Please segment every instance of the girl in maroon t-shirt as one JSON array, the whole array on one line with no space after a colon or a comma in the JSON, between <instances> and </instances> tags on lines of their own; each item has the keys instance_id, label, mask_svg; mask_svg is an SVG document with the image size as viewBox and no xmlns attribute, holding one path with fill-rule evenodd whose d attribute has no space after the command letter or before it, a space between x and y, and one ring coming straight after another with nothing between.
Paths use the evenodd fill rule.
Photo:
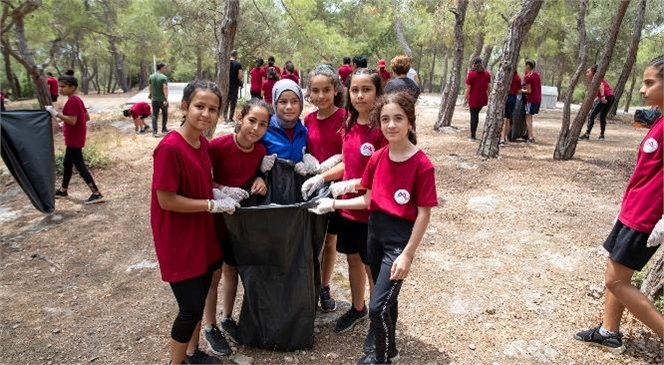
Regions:
<instances>
[{"instance_id":1,"label":"girl in maroon t-shirt","mask_svg":"<svg viewBox=\"0 0 664 365\"><path fill-rule=\"evenodd\" d=\"M250 92L251 98L255 98L262 99L262 95L261 92L263 83L265 76L265 68L263 68L264 60L261 58L257 58L255 65L250 71L251 80L250 81Z\"/></svg>"},{"instance_id":2,"label":"girl in maroon t-shirt","mask_svg":"<svg viewBox=\"0 0 664 365\"><path fill-rule=\"evenodd\" d=\"M271 114L271 107L260 99L250 99L240 111L238 124L239 130L237 134L227 134L211 141L208 149L213 171L213 185L222 194L236 197L238 201L253 195L265 195L267 191L266 182L258 175L263 158L266 154L266 148L259 142L267 130ZM222 214L215 217L215 230L223 252L223 266L212 274L212 282L206 303L203 320L205 327L205 338L212 352L218 355L227 355L230 347L216 324L216 313L218 286L221 278L222 282L222 317L220 323L222 328L233 341L237 342L237 323L231 318L237 290L238 280L237 266L231 246L226 236L226 229Z\"/></svg>"},{"instance_id":3,"label":"girl in maroon t-shirt","mask_svg":"<svg viewBox=\"0 0 664 365\"><path fill-rule=\"evenodd\" d=\"M378 125L390 144L372 154L360 184L367 189L365 195L346 200L321 199L316 209L322 213L340 209L368 209L371 213L368 225L368 255L371 272L375 285L371 297L369 314L371 321L371 328L375 335L375 349L362 357L358 363L388 364L399 354L395 342L395 329L398 311L398 297L403 281L409 274L413 258L428 225L432 207L437 206L434 167L426 154L416 147L414 102L409 94L401 91L381 97L371 112L371 124Z\"/></svg>"},{"instance_id":4,"label":"girl in maroon t-shirt","mask_svg":"<svg viewBox=\"0 0 664 365\"><path fill-rule=\"evenodd\" d=\"M654 255L664 239L664 117L661 117L651 126L639 148L636 165L623 197L619 214L613 228L603 246L609 252L604 279L606 284L604 314L601 325L575 334L575 339L592 344L612 353L619 354L625 351L622 333L618 330L624 309L628 310L660 338L664 340L664 316L644 294L630 283L635 270L640 272ZM640 92L647 104L664 110L664 55L660 55L649 63L643 74L643 85Z\"/></svg>"},{"instance_id":5,"label":"girl in maroon t-shirt","mask_svg":"<svg viewBox=\"0 0 664 365\"><path fill-rule=\"evenodd\" d=\"M488 102L488 97L490 90L491 76L488 70L485 70L481 58L478 57L472 60L472 68L468 73L466 80L466 88L464 98L464 104L468 105L470 113L470 140L472 141L476 140L476 133L479 122L479 114L481 110Z\"/></svg>"},{"instance_id":6,"label":"girl in maroon t-shirt","mask_svg":"<svg viewBox=\"0 0 664 365\"><path fill-rule=\"evenodd\" d=\"M583 140L588 140L594 124L595 119L599 114L600 124L600 133L598 139L600 140L604 140L604 135L606 127L606 118L612 106L615 101L615 97L611 88L606 80L603 79L598 89L596 97L596 102L587 121L587 126L585 134L581 135L578 139ZM594 65L586 70L586 79L591 82L597 70L598 65Z\"/></svg>"},{"instance_id":7,"label":"girl in maroon t-shirt","mask_svg":"<svg viewBox=\"0 0 664 365\"><path fill-rule=\"evenodd\" d=\"M269 104L273 103L272 97L272 93L274 85L279 79L279 75L274 67L268 67L266 70L266 79L263 83L261 88L262 94L263 99Z\"/></svg>"},{"instance_id":8,"label":"girl in maroon t-shirt","mask_svg":"<svg viewBox=\"0 0 664 365\"><path fill-rule=\"evenodd\" d=\"M214 233L213 216L208 213L232 213L239 204L231 197L213 196L212 167L208 153L208 140L202 135L219 117L221 96L218 86L212 82L199 80L190 83L184 88L181 108L184 113L184 121L176 131L165 136L154 151L151 208L151 223L155 248L162 279L170 284L180 310L171 328L171 364L180 364L186 359L187 363L211 363L219 362L198 349L201 316L204 310L206 297L211 283L212 272L221 259L220 246Z\"/></svg>"},{"instance_id":9,"label":"girl in maroon t-shirt","mask_svg":"<svg viewBox=\"0 0 664 365\"><path fill-rule=\"evenodd\" d=\"M68 186L75 166L81 176L92 192L90 196L83 204L91 204L103 202L104 199L97 186L84 161L82 150L85 145L88 113L82 100L75 94L78 86L78 82L71 71L71 74L65 74L58 79L61 94L68 97L68 99L60 113L52 108L48 109L56 120L60 120L62 125L66 148L63 163L64 170L61 187L55 193L55 197L68 197Z\"/></svg>"}]
</instances>

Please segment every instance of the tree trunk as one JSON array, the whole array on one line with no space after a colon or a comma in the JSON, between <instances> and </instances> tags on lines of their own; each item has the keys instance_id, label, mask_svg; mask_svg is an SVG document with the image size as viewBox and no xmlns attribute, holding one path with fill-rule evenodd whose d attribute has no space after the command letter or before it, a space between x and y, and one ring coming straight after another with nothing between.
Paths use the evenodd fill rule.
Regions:
<instances>
[{"instance_id":1,"label":"tree trunk","mask_svg":"<svg viewBox=\"0 0 664 365\"><path fill-rule=\"evenodd\" d=\"M652 302L656 298L660 296L664 295L664 255L660 255L658 260L652 266L649 272L641 286L641 290Z\"/></svg>"},{"instance_id":2,"label":"tree trunk","mask_svg":"<svg viewBox=\"0 0 664 365\"><path fill-rule=\"evenodd\" d=\"M428 89L427 89L430 93L433 89L432 85L435 67L436 58L438 50L438 47L435 47L434 50L432 57L431 69L430 69L427 83L428 85Z\"/></svg>"},{"instance_id":3,"label":"tree trunk","mask_svg":"<svg viewBox=\"0 0 664 365\"><path fill-rule=\"evenodd\" d=\"M4 63L5 74L7 78L7 82L9 83L13 97L13 98L17 98L21 96L20 93L20 89L18 81L16 79L11 67L11 57L8 49L3 46L2 51Z\"/></svg>"},{"instance_id":4,"label":"tree trunk","mask_svg":"<svg viewBox=\"0 0 664 365\"><path fill-rule=\"evenodd\" d=\"M574 120L569 128L563 123L553 156L555 160L570 160L574 155L580 132L586 120L587 115L591 108L597 91L603 79L611 59L622 21L630 2L628 1L621 1L610 27L611 31L605 42L605 46L601 56L599 64L589 89L579 110Z\"/></svg>"},{"instance_id":5,"label":"tree trunk","mask_svg":"<svg viewBox=\"0 0 664 365\"><path fill-rule=\"evenodd\" d=\"M114 65L109 65L108 70L108 77L107 82L106 89L105 93L108 94L112 92L113 84Z\"/></svg>"},{"instance_id":6,"label":"tree trunk","mask_svg":"<svg viewBox=\"0 0 664 365\"><path fill-rule=\"evenodd\" d=\"M636 82L637 77L636 76L636 69L633 69L632 72L631 83L629 91L627 95L624 108L624 112L627 113L629 112L629 108L630 106L631 100Z\"/></svg>"},{"instance_id":7,"label":"tree trunk","mask_svg":"<svg viewBox=\"0 0 664 365\"><path fill-rule=\"evenodd\" d=\"M454 33L455 37L454 52L455 52L451 75L447 81L442 97L439 111L437 121L434 125L434 130L439 131L441 126L450 126L457 100L461 75L461 70L463 59L464 47L463 26L464 28L465 17L469 0L458 0L456 9L451 9L455 16L455 22Z\"/></svg>"},{"instance_id":8,"label":"tree trunk","mask_svg":"<svg viewBox=\"0 0 664 365\"><path fill-rule=\"evenodd\" d=\"M447 81L448 73L448 66L449 62L448 57L450 49L447 47L445 47L443 57L443 69L441 79L440 90L438 91L442 94L444 90L444 87Z\"/></svg>"},{"instance_id":9,"label":"tree trunk","mask_svg":"<svg viewBox=\"0 0 664 365\"><path fill-rule=\"evenodd\" d=\"M504 120L504 112L505 104L512 79L517 66L518 59L522 42L532 25L539 12L542 5L542 0L525 0L519 12L514 15L510 21L502 52L502 57L498 71L493 81L491 91L483 135L477 152L480 156L493 158L497 157L499 152L498 143L500 134Z\"/></svg>"},{"instance_id":10,"label":"tree trunk","mask_svg":"<svg viewBox=\"0 0 664 365\"><path fill-rule=\"evenodd\" d=\"M138 87L140 91L148 86L149 71L148 70L148 62L146 62L144 58L140 61L139 70L139 82Z\"/></svg>"},{"instance_id":11,"label":"tree trunk","mask_svg":"<svg viewBox=\"0 0 664 365\"><path fill-rule=\"evenodd\" d=\"M609 116L615 116L618 107L619 101L624 91L624 88L629 78L636 59L641 36L642 29L643 27L647 0L640 0L638 4L636 20L635 18L632 37L627 57L626 57L624 65L618 80L613 90L615 98L615 100L609 112Z\"/></svg>"},{"instance_id":12,"label":"tree trunk","mask_svg":"<svg viewBox=\"0 0 664 365\"><path fill-rule=\"evenodd\" d=\"M483 62L483 66L488 69L489 63L490 58L493 51L494 46L491 44L485 46L480 56L482 58Z\"/></svg>"},{"instance_id":13,"label":"tree trunk","mask_svg":"<svg viewBox=\"0 0 664 365\"><path fill-rule=\"evenodd\" d=\"M119 85L121 89L125 93L129 91L125 75L124 66L124 58L122 54L118 51L117 45L119 38L112 35L108 35L108 40L110 47L110 51L114 60L113 64L115 68L116 81ZM112 93L115 90L111 90Z\"/></svg>"},{"instance_id":14,"label":"tree trunk","mask_svg":"<svg viewBox=\"0 0 664 365\"><path fill-rule=\"evenodd\" d=\"M202 71L202 51L200 47L196 49L196 78L200 80L203 79Z\"/></svg>"},{"instance_id":15,"label":"tree trunk","mask_svg":"<svg viewBox=\"0 0 664 365\"><path fill-rule=\"evenodd\" d=\"M217 32L218 32L217 58L218 70L216 77L222 96L222 111L225 111L228 104L230 54L232 50L237 29L237 21L239 14L239 0L228 0L225 6L224 17ZM214 120L210 129L206 130L204 134L209 138L213 137L216 128L217 120Z\"/></svg>"},{"instance_id":16,"label":"tree trunk","mask_svg":"<svg viewBox=\"0 0 664 365\"><path fill-rule=\"evenodd\" d=\"M398 10L395 12L394 27L395 33L398 41L405 55L406 55L412 58L412 51L405 37L403 32L403 28L399 11ZM399 0L395 0L391 3L393 4L393 8L398 9L401 7Z\"/></svg>"}]
</instances>

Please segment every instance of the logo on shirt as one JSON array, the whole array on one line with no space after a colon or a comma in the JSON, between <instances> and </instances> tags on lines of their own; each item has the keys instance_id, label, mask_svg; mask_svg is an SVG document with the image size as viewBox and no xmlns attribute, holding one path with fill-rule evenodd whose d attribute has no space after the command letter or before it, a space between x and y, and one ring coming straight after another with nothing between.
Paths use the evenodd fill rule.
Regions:
<instances>
[{"instance_id":1,"label":"logo on shirt","mask_svg":"<svg viewBox=\"0 0 664 365\"><path fill-rule=\"evenodd\" d=\"M363 156L368 157L372 155L375 151L375 147L372 144L367 142L367 143L362 144L360 148L360 151Z\"/></svg>"},{"instance_id":2,"label":"logo on shirt","mask_svg":"<svg viewBox=\"0 0 664 365\"><path fill-rule=\"evenodd\" d=\"M655 152L658 148L659 146L657 140L653 138L649 138L644 142L643 147L643 152L647 153L651 153Z\"/></svg>"},{"instance_id":3,"label":"logo on shirt","mask_svg":"<svg viewBox=\"0 0 664 365\"><path fill-rule=\"evenodd\" d=\"M395 192L394 197L395 202L400 205L404 205L408 203L410 200L410 194L407 190L403 189L400 189Z\"/></svg>"}]
</instances>

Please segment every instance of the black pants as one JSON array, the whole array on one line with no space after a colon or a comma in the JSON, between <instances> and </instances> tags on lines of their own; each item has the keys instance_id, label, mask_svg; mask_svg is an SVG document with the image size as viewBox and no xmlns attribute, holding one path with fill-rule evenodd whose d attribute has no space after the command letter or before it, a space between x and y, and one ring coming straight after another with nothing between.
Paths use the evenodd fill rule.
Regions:
<instances>
[{"instance_id":1,"label":"black pants","mask_svg":"<svg viewBox=\"0 0 664 365\"><path fill-rule=\"evenodd\" d=\"M371 325L376 337L375 352L377 360L385 362L388 360L388 353L396 353L395 332L398 314L398 297L403 281L396 281L390 280L391 266L406 246L412 232L413 222L381 212L372 212L369 221L369 231L367 243L369 264L375 285L371 298L369 310Z\"/></svg>"},{"instance_id":2,"label":"black pants","mask_svg":"<svg viewBox=\"0 0 664 365\"><path fill-rule=\"evenodd\" d=\"M593 108L587 123L587 127L586 134L589 135L594 125L595 119L599 113L600 125L600 135L604 136L606 125L606 117L612 106L615 100L614 95L606 97L606 103L598 102Z\"/></svg>"},{"instance_id":3,"label":"black pants","mask_svg":"<svg viewBox=\"0 0 664 365\"><path fill-rule=\"evenodd\" d=\"M474 139L476 138L476 132L478 127L479 121L479 114L482 108L483 107L478 107L480 108L470 108L470 124L471 132L470 137Z\"/></svg>"},{"instance_id":4,"label":"black pants","mask_svg":"<svg viewBox=\"0 0 664 365\"><path fill-rule=\"evenodd\" d=\"M250 91L251 98L263 99L262 95L260 91Z\"/></svg>"},{"instance_id":5,"label":"black pants","mask_svg":"<svg viewBox=\"0 0 664 365\"><path fill-rule=\"evenodd\" d=\"M168 111L168 105L164 105L164 101L152 101L152 127L153 133L157 133L158 129L158 125L157 123L160 109L162 114L162 132L167 131Z\"/></svg>"},{"instance_id":6,"label":"black pants","mask_svg":"<svg viewBox=\"0 0 664 365\"><path fill-rule=\"evenodd\" d=\"M73 171L74 165L85 182L91 189L94 192L98 191L97 187L83 159L82 148L66 147L63 163L63 178L61 186L65 189L67 189L71 179Z\"/></svg>"},{"instance_id":7,"label":"black pants","mask_svg":"<svg viewBox=\"0 0 664 365\"><path fill-rule=\"evenodd\" d=\"M206 274L179 282L169 284L175 296L179 309L178 314L172 326L171 333L171 338L180 343L188 343L194 334L195 329L202 318L205 305L205 301L211 284L212 276L212 272L208 271Z\"/></svg>"},{"instance_id":8,"label":"black pants","mask_svg":"<svg viewBox=\"0 0 664 365\"><path fill-rule=\"evenodd\" d=\"M229 89L227 108L224 112L224 116L227 116L226 120L232 121L234 118L235 111L238 98L239 88L238 86L230 86ZM228 115L227 113L228 110Z\"/></svg>"}]
</instances>

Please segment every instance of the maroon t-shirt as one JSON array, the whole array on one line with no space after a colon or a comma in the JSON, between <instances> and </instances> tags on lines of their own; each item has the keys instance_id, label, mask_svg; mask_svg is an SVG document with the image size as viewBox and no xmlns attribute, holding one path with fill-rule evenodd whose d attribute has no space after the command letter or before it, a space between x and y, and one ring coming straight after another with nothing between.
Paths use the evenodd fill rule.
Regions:
<instances>
[{"instance_id":1,"label":"maroon t-shirt","mask_svg":"<svg viewBox=\"0 0 664 365\"><path fill-rule=\"evenodd\" d=\"M470 91L468 101L468 106L471 108L480 108L488 104L488 95L487 93L491 78L489 71L478 72L474 70L470 70L466 78L466 84L470 86Z\"/></svg>"},{"instance_id":2,"label":"maroon t-shirt","mask_svg":"<svg viewBox=\"0 0 664 365\"><path fill-rule=\"evenodd\" d=\"M285 73L282 75L282 79L288 79L293 81L297 84L299 85L299 77L294 74L291 74Z\"/></svg>"},{"instance_id":3,"label":"maroon t-shirt","mask_svg":"<svg viewBox=\"0 0 664 365\"><path fill-rule=\"evenodd\" d=\"M49 76L47 79L47 84L49 88L49 92L51 96L52 95L57 96L59 93L59 84L57 79L53 76Z\"/></svg>"},{"instance_id":4,"label":"maroon t-shirt","mask_svg":"<svg viewBox=\"0 0 664 365\"><path fill-rule=\"evenodd\" d=\"M629 180L623 199L619 216L621 222L632 229L649 234L653 229L657 222L662 218L664 207L664 117L661 117L650 129L639 147L635 169Z\"/></svg>"},{"instance_id":5,"label":"maroon t-shirt","mask_svg":"<svg viewBox=\"0 0 664 365\"><path fill-rule=\"evenodd\" d=\"M248 188L258 173L263 158L266 154L266 149L262 143L258 142L254 144L253 150L249 152L245 152L239 149L235 143L233 134L227 134L214 139L210 143L209 150L208 150L212 166L213 175L213 179L216 183L224 186Z\"/></svg>"},{"instance_id":6,"label":"maroon t-shirt","mask_svg":"<svg viewBox=\"0 0 664 365\"><path fill-rule=\"evenodd\" d=\"M607 81L603 79L601 84L600 87L604 89L604 96L606 97L613 96L614 94L612 90ZM599 87L596 95L597 98L601 98L601 95Z\"/></svg>"},{"instance_id":7,"label":"maroon t-shirt","mask_svg":"<svg viewBox=\"0 0 664 365\"><path fill-rule=\"evenodd\" d=\"M212 168L208 152L208 142L203 136L199 136L200 148L194 148L177 132L167 134L157 146L153 155L154 159L151 204L151 224L157 258L159 263L162 280L169 282L177 282L193 278L205 274L210 266L222 257L221 249L214 232L213 215L207 212L184 213L165 210L160 207L157 197L157 190L172 192L191 199L212 199Z\"/></svg>"},{"instance_id":8,"label":"maroon t-shirt","mask_svg":"<svg viewBox=\"0 0 664 365\"><path fill-rule=\"evenodd\" d=\"M369 125L361 125L356 123L351 127L350 131L342 134L343 141L342 152L342 156L345 167L344 169L343 180L348 180L362 178L364 172L368 162L374 152L387 145L388 143L383 134L379 128L370 128ZM366 223L368 222L369 210L345 210L343 209L338 212L345 218L355 221ZM342 196L343 200L366 194L364 190L359 193L346 194Z\"/></svg>"},{"instance_id":9,"label":"maroon t-shirt","mask_svg":"<svg viewBox=\"0 0 664 365\"><path fill-rule=\"evenodd\" d=\"M345 115L345 109L339 108L332 114L324 119L318 119L317 112L310 112L304 119L304 124L307 128L307 151L312 155L321 163L334 155L342 153L343 138L341 132Z\"/></svg>"},{"instance_id":10,"label":"maroon t-shirt","mask_svg":"<svg viewBox=\"0 0 664 365\"><path fill-rule=\"evenodd\" d=\"M273 103L272 96L272 92L274 84L279 80L267 79L263 82L262 89L263 93L263 97L266 103L271 104Z\"/></svg>"},{"instance_id":11,"label":"maroon t-shirt","mask_svg":"<svg viewBox=\"0 0 664 365\"><path fill-rule=\"evenodd\" d=\"M66 147L83 148L85 145L87 126L87 111L81 98L76 95L70 95L62 110L62 114L66 116L76 116L77 120L75 125L71 125L67 123L64 123L63 128L63 133Z\"/></svg>"},{"instance_id":12,"label":"maroon t-shirt","mask_svg":"<svg viewBox=\"0 0 664 365\"><path fill-rule=\"evenodd\" d=\"M380 67L379 72L381 79L382 84L384 87L386 83L391 79L391 75L389 71L384 68L381 68Z\"/></svg>"},{"instance_id":13,"label":"maroon t-shirt","mask_svg":"<svg viewBox=\"0 0 664 365\"><path fill-rule=\"evenodd\" d=\"M263 82L263 80L265 76L265 69L263 68L257 68L255 67L250 70L251 81L250 79L250 91L253 92L260 92Z\"/></svg>"},{"instance_id":14,"label":"maroon t-shirt","mask_svg":"<svg viewBox=\"0 0 664 365\"><path fill-rule=\"evenodd\" d=\"M528 73L524 77L524 85L531 85L531 93L525 94L527 103L541 103L541 80L539 74L535 72Z\"/></svg>"},{"instance_id":15,"label":"maroon t-shirt","mask_svg":"<svg viewBox=\"0 0 664 365\"><path fill-rule=\"evenodd\" d=\"M344 64L338 68L338 73L340 77L341 81L341 83L345 85L348 77L353 71L351 66L346 64Z\"/></svg>"},{"instance_id":16,"label":"maroon t-shirt","mask_svg":"<svg viewBox=\"0 0 664 365\"><path fill-rule=\"evenodd\" d=\"M131 108L130 107L131 116L134 118L148 116L152 115L151 114L151 108L149 104L145 102L140 102L133 104Z\"/></svg>"},{"instance_id":17,"label":"maroon t-shirt","mask_svg":"<svg viewBox=\"0 0 664 365\"><path fill-rule=\"evenodd\" d=\"M375 153L371 158L362 177L362 186L371 190L371 200L369 206L369 211L379 211L411 221L417 220L417 207L434 207L438 205L435 181L435 170L430 160L422 150L418 151L406 161L398 162L391 161L389 157L389 146L386 146Z\"/></svg>"},{"instance_id":18,"label":"maroon t-shirt","mask_svg":"<svg viewBox=\"0 0 664 365\"><path fill-rule=\"evenodd\" d=\"M522 84L520 76L515 72L512 79L509 91L509 95L511 95L516 96L521 88Z\"/></svg>"}]
</instances>

